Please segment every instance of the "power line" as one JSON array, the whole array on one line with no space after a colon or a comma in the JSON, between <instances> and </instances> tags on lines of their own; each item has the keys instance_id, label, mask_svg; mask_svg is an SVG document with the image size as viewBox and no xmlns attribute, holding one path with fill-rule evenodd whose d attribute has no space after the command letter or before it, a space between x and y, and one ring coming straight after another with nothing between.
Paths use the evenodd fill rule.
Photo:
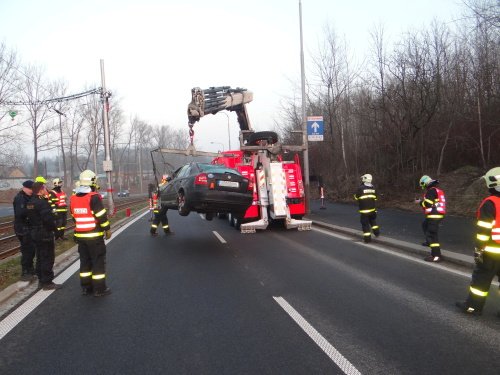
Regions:
<instances>
[{"instance_id":1,"label":"power line","mask_svg":"<svg viewBox=\"0 0 500 375\"><path fill-rule=\"evenodd\" d=\"M14 101L5 101L4 103L8 105L32 105L47 104L57 102L61 102L73 100L81 98L87 96L97 94L103 95L102 88L100 87L80 93L69 95L69 96L53 98L37 101L32 102ZM105 93L106 95L110 95L109 93Z\"/></svg>"}]
</instances>

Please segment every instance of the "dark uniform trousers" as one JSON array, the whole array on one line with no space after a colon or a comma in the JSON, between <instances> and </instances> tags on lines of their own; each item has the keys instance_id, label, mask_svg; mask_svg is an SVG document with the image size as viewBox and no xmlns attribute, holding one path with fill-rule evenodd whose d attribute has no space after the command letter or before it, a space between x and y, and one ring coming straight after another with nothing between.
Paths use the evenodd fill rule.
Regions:
<instances>
[{"instance_id":1,"label":"dark uniform trousers","mask_svg":"<svg viewBox=\"0 0 500 375\"><path fill-rule=\"evenodd\" d=\"M425 236L425 240L427 244L431 249L431 256L441 256L441 252L440 247L439 240L438 236L439 226L442 220L438 218L425 218L422 224L422 228Z\"/></svg>"},{"instance_id":2,"label":"dark uniform trousers","mask_svg":"<svg viewBox=\"0 0 500 375\"><path fill-rule=\"evenodd\" d=\"M372 228L373 228L373 232L377 237L379 234L379 228L377 225L376 221L377 215L376 211L372 211L374 212L365 213L361 213L360 216L360 220L362 227L363 232L365 236L366 237L371 235Z\"/></svg>"},{"instance_id":3,"label":"dark uniform trousers","mask_svg":"<svg viewBox=\"0 0 500 375\"><path fill-rule=\"evenodd\" d=\"M105 275L106 261L106 248L103 237L89 240L84 240L78 239L78 250L80 257L80 280L82 288L89 290L100 291L104 291L106 288L106 282L105 277L99 278L93 278L96 276L100 277Z\"/></svg>"},{"instance_id":4,"label":"dark uniform trousers","mask_svg":"<svg viewBox=\"0 0 500 375\"><path fill-rule=\"evenodd\" d=\"M63 238L67 222L67 212L65 211L58 211L55 216L55 224L57 229L55 235L56 238Z\"/></svg>"},{"instance_id":5,"label":"dark uniform trousers","mask_svg":"<svg viewBox=\"0 0 500 375\"><path fill-rule=\"evenodd\" d=\"M36 253L36 262L35 271L41 284L50 284L53 280L54 276L53 267L55 259L55 251L54 234L52 231L48 231L42 226L38 226L30 228L30 235L31 239L35 245Z\"/></svg>"},{"instance_id":6,"label":"dark uniform trousers","mask_svg":"<svg viewBox=\"0 0 500 375\"><path fill-rule=\"evenodd\" d=\"M483 256L483 261L476 264L472 274L472 279L470 287L481 291L488 291L493 279L497 274L500 278L500 254L492 254L484 251ZM466 303L469 306L480 311L482 310L486 301L486 296L481 296L471 293L469 293Z\"/></svg>"},{"instance_id":7,"label":"dark uniform trousers","mask_svg":"<svg viewBox=\"0 0 500 375\"><path fill-rule=\"evenodd\" d=\"M17 236L20 242L21 260L22 274L35 274L34 264L35 254L36 256L35 244L28 233L24 235L19 235Z\"/></svg>"},{"instance_id":8,"label":"dark uniform trousers","mask_svg":"<svg viewBox=\"0 0 500 375\"><path fill-rule=\"evenodd\" d=\"M166 233L169 231L167 214L168 208L165 206L161 206L160 210L155 209L155 216L152 223L151 228L150 230L152 234L156 233L158 225L161 223L163 228Z\"/></svg>"}]
</instances>

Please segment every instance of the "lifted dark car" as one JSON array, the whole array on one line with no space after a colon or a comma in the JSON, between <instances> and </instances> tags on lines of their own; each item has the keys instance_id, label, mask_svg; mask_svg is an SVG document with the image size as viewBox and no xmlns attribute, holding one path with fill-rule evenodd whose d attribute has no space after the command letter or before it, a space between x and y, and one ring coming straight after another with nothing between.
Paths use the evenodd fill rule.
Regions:
<instances>
[{"instance_id":1,"label":"lifted dark car","mask_svg":"<svg viewBox=\"0 0 500 375\"><path fill-rule=\"evenodd\" d=\"M205 214L209 221L215 213L243 213L252 202L253 192L253 186L251 182L240 174L237 170L218 165L193 162L187 164L175 171L170 181L161 190L161 203L171 209L176 209L181 216L186 216L192 211Z\"/></svg>"}]
</instances>

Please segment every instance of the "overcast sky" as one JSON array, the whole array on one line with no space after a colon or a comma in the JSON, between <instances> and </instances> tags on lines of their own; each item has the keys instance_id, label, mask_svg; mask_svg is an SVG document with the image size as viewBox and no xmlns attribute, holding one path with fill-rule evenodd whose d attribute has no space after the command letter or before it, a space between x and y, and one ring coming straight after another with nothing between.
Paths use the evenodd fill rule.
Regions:
<instances>
[{"instance_id":1,"label":"overcast sky","mask_svg":"<svg viewBox=\"0 0 500 375\"><path fill-rule=\"evenodd\" d=\"M204 88L224 85L244 87L254 92L254 101L248 106L251 122L256 130L271 130L282 98L291 94L292 82L300 82L299 0L140 0L0 0L0 39L10 48L16 50L24 62L44 66L48 77L67 81L70 93L82 92L84 87L100 87L100 59L104 59L107 88L121 99L127 122L134 114L152 124L166 124L176 128L188 129L186 112L192 86ZM434 19L450 22L459 18L463 6L461 0L302 0L305 59L307 65L310 54L315 52L326 24L334 27L338 35L345 37L351 49L360 61L368 52L369 32L377 25L384 25L386 35L396 40L407 30L424 28ZM227 116L219 114L207 116L194 126L198 149L213 151L221 148L219 142L228 147ZM234 114L230 113L231 144L236 149L239 129Z\"/></svg>"}]
</instances>

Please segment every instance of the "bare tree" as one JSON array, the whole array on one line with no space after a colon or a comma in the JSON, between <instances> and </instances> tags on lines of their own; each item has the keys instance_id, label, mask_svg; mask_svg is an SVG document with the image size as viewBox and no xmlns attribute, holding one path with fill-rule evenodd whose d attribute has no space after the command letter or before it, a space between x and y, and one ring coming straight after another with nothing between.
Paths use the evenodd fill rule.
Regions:
<instances>
[{"instance_id":1,"label":"bare tree","mask_svg":"<svg viewBox=\"0 0 500 375\"><path fill-rule=\"evenodd\" d=\"M25 108L29 115L29 119L28 124L31 129L33 145L34 163L34 176L38 175L38 157L40 152L51 150L57 147L58 139L53 137L53 133L57 128L54 121L48 121L52 119L48 106L45 101L54 97L54 87L47 84L44 79L42 69L34 66L28 66L23 74L21 78L22 84L22 90L19 94Z\"/></svg>"}]
</instances>

